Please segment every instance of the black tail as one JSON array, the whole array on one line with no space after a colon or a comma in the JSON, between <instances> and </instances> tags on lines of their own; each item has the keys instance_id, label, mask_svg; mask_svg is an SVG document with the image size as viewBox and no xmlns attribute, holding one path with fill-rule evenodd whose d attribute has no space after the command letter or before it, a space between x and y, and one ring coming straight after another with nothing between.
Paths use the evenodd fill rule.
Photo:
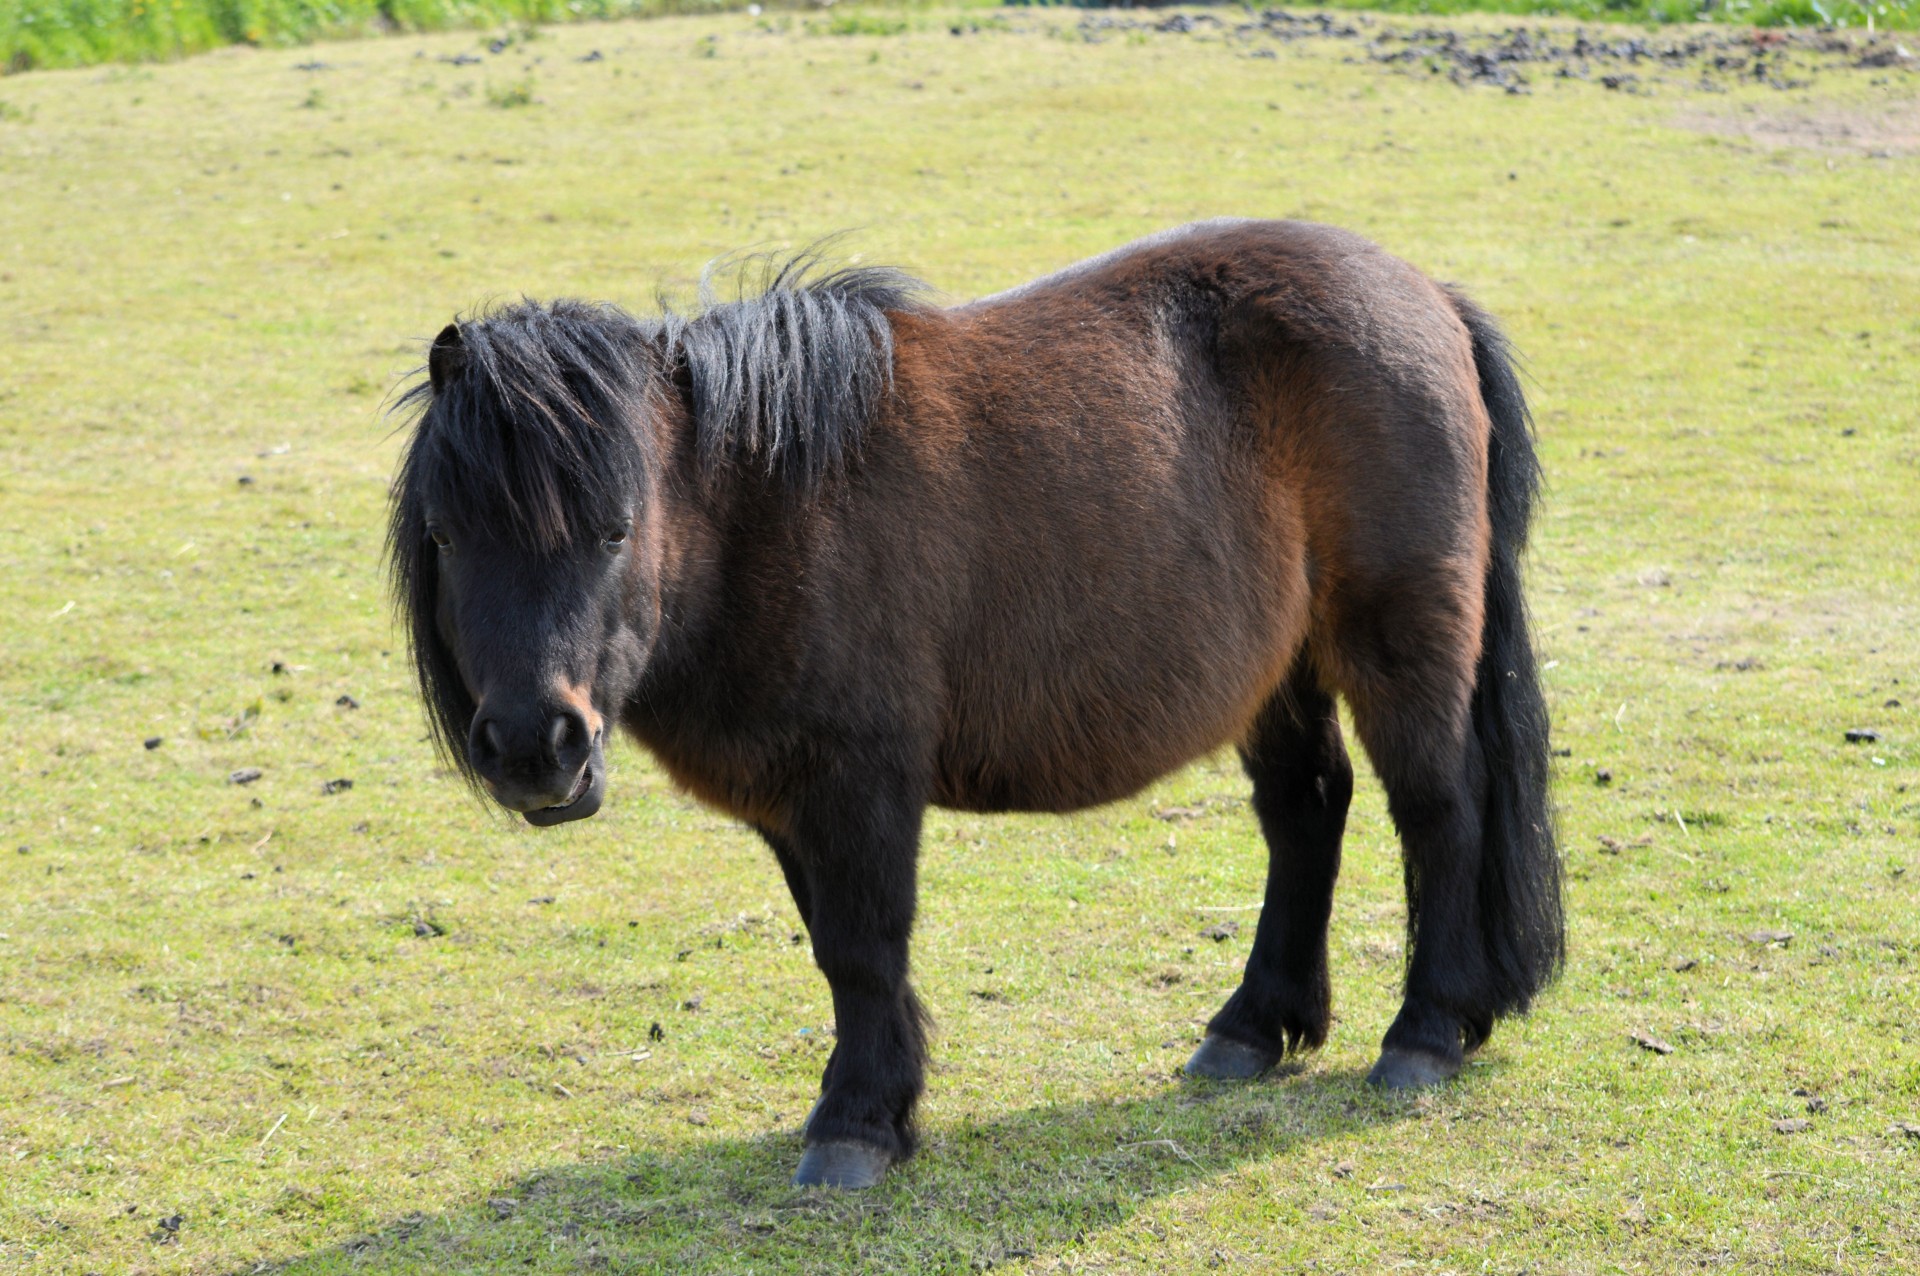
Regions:
<instances>
[{"instance_id":1,"label":"black tail","mask_svg":"<svg viewBox=\"0 0 1920 1276\"><path fill-rule=\"evenodd\" d=\"M1482 646L1471 710L1473 726L1487 766L1488 786L1479 902L1488 960L1497 998L1495 1014L1522 1012L1558 972L1566 955L1560 865L1549 793L1550 771L1549 719L1532 648L1520 566L1541 474L1534 450L1531 415L1513 365L1510 344L1493 319L1456 292L1452 301L1471 335L1481 394L1492 423L1488 463L1488 494L1492 542L1486 581Z\"/></svg>"}]
</instances>

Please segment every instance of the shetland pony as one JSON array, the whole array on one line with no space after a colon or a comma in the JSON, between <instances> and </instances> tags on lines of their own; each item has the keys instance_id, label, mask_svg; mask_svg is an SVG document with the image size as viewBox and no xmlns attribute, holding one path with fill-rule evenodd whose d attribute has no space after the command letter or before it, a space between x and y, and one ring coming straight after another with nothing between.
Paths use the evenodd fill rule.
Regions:
<instances>
[{"instance_id":1,"label":"shetland pony","mask_svg":"<svg viewBox=\"0 0 1920 1276\"><path fill-rule=\"evenodd\" d=\"M1211 221L1160 234L991 298L940 309L900 272L790 263L749 298L649 320L583 301L514 304L447 327L430 346L426 377L403 400L419 413L397 478L388 539L397 595L438 744L495 801L541 827L592 816L605 798L607 733L625 729L691 794L757 829L781 868L832 994L837 1033L795 1182L861 1188L913 1150L926 1020L908 980L918 840L925 809L1065 812L1117 800L1226 742L1238 747L1270 858L1265 900L1242 980L1186 1068L1204 1078L1249 1078L1325 1040L1330 1018L1326 933L1353 777L1334 702L1341 697L1382 781L1403 846L1409 937L1403 999L1369 1079L1385 1087L1427 1086L1452 1076L1502 1016L1525 1011L1563 961L1560 873L1548 803L1548 722L1530 642L1519 567L1538 479L1528 411L1501 331L1465 297L1351 233L1297 222Z\"/></svg>"}]
</instances>

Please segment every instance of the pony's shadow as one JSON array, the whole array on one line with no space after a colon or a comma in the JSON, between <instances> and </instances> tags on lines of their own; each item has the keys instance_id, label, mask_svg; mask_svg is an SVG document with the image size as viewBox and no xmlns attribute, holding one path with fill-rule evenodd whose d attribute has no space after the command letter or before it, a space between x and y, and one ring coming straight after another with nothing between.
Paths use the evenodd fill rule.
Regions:
<instances>
[{"instance_id":1,"label":"pony's shadow","mask_svg":"<svg viewBox=\"0 0 1920 1276\"><path fill-rule=\"evenodd\" d=\"M1376 1094L1356 1072L1315 1069L1239 1086L1175 1082L1163 1091L1136 1099L1035 1106L986 1120L934 1125L925 1132L922 1153L867 1193L794 1189L786 1182L802 1146L794 1133L716 1140L673 1151L543 1168L459 1210L397 1217L381 1230L252 1271L289 1273L522 1271L971 1270L1059 1251L1095 1231L1111 1227L1173 1192L1262 1162L1293 1160L1297 1174L1326 1178L1331 1167L1312 1148L1329 1137L1390 1125L1412 1115L1418 1100Z\"/></svg>"}]
</instances>

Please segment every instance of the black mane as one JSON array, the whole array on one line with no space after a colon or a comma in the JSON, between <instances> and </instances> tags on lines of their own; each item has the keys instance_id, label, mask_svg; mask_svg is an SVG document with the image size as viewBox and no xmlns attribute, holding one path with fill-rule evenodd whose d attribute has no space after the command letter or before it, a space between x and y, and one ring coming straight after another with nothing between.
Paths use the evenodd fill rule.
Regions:
<instances>
[{"instance_id":1,"label":"black mane","mask_svg":"<svg viewBox=\"0 0 1920 1276\"><path fill-rule=\"evenodd\" d=\"M409 626L420 680L438 744L466 770L464 742L475 708L437 631L437 554L427 527L430 513L547 555L595 542L628 518L657 456L652 420L676 392L691 410L698 463L708 482L757 472L799 497L810 497L851 462L892 381L892 330L886 312L919 307L920 285L901 271L871 267L822 270L820 254L811 250L786 259L751 258L736 264L741 300L716 302L708 272L697 312L642 321L611 305L572 301L514 303L463 320L433 343L428 365L394 405L394 412L418 414L394 486L388 545L396 603Z\"/></svg>"},{"instance_id":2,"label":"black mane","mask_svg":"<svg viewBox=\"0 0 1920 1276\"><path fill-rule=\"evenodd\" d=\"M434 343L432 377L423 377L399 399L395 410L420 412L396 485L403 513L411 502L444 501L446 515L543 552L555 552L617 524L635 498L651 447L642 422L656 387L647 329L613 306L563 300L547 306L526 300L460 323Z\"/></svg>"},{"instance_id":3,"label":"black mane","mask_svg":"<svg viewBox=\"0 0 1920 1276\"><path fill-rule=\"evenodd\" d=\"M733 264L742 299L722 304L716 300L711 267L702 281L699 313L687 318L665 307L658 329L662 345L679 360L688 384L701 462L710 474L727 464L756 467L809 495L857 454L861 434L892 384L893 343L887 312L919 309L924 286L900 270L884 267L825 268L819 251L807 250L786 259L748 258Z\"/></svg>"}]
</instances>

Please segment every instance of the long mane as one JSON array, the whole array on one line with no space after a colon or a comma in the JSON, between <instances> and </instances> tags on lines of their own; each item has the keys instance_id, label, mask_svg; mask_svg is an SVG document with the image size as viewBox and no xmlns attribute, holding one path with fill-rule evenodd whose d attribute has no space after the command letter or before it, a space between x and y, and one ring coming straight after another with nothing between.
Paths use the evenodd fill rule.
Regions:
<instances>
[{"instance_id":1,"label":"long mane","mask_svg":"<svg viewBox=\"0 0 1920 1276\"><path fill-rule=\"evenodd\" d=\"M749 258L731 263L741 296L719 302L709 270L696 311L641 320L614 306L576 301L523 301L471 315L440 341L393 409L415 420L395 481L387 544L396 607L406 625L436 745L473 782L464 747L476 708L438 627L438 556L427 526L432 508L535 554L552 556L595 541L625 519L657 461L655 425L675 394L686 403L700 472L708 485L753 477L807 500L848 467L891 385L893 348L888 312L919 308L923 287L899 270L872 267L825 269L819 254L810 250L785 259Z\"/></svg>"},{"instance_id":2,"label":"long mane","mask_svg":"<svg viewBox=\"0 0 1920 1276\"><path fill-rule=\"evenodd\" d=\"M827 267L820 250L810 249L786 258L750 257L710 266L702 280L699 311L688 317L663 306L659 340L681 362L675 371L688 385L701 464L711 474L737 465L760 470L808 496L857 456L861 435L892 385L893 343L888 312L920 309L926 288L911 276L890 267ZM718 301L716 275L732 273L741 300Z\"/></svg>"}]
</instances>

